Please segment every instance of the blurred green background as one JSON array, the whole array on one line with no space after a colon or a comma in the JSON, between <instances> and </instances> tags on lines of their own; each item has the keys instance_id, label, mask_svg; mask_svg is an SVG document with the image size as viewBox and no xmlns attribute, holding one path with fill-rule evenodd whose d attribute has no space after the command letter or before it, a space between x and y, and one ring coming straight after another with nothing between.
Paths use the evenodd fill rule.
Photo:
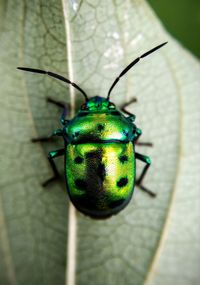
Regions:
<instances>
[{"instance_id":1,"label":"blurred green background","mask_svg":"<svg viewBox=\"0 0 200 285\"><path fill-rule=\"evenodd\" d=\"M161 20L166 29L178 40L195 55L200 58L200 0L178 0L174 1L158 0L148 0L148 2Z\"/></svg>"}]
</instances>

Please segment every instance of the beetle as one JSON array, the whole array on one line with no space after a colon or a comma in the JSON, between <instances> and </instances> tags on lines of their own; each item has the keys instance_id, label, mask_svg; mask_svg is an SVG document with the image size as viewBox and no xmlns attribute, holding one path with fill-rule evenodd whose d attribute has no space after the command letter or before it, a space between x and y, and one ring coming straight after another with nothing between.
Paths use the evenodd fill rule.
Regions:
<instances>
[{"instance_id":1,"label":"beetle","mask_svg":"<svg viewBox=\"0 0 200 285\"><path fill-rule=\"evenodd\" d=\"M20 70L48 75L71 85L78 90L84 96L85 100L77 114L70 120L66 120L67 108L65 104L49 98L48 101L64 108L60 120L64 128L55 130L51 136L62 136L64 140L64 148L49 152L48 158L54 174L51 178L44 182L43 186L47 185L60 176L54 162L54 158L64 155L65 159L65 174L67 190L71 201L76 208L81 212L93 218L106 218L118 213L128 204L132 196L135 185L153 197L157 195L145 187L142 182L151 162L149 157L135 151L135 144L151 145L148 143L137 143L142 131L135 124L135 115L130 113L126 109L130 102L123 106L121 112L110 100L110 96L111 92L121 77L125 74L137 63L142 59L165 45L167 41L155 47L134 60L124 69L114 81L108 92L107 98L96 96L89 99L87 95L78 85L66 78L55 73L43 70L23 67L18 67ZM139 178L136 181L136 159L140 160L146 164ZM41 137L33 140L34 142L48 140L50 137ZM137 98L133 98L131 102L135 102Z\"/></svg>"}]
</instances>

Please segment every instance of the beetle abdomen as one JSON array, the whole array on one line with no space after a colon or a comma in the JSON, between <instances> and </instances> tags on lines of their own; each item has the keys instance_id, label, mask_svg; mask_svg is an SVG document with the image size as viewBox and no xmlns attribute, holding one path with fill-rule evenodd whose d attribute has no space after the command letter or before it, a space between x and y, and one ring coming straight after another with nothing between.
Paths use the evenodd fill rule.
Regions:
<instances>
[{"instance_id":1,"label":"beetle abdomen","mask_svg":"<svg viewBox=\"0 0 200 285\"><path fill-rule=\"evenodd\" d=\"M72 202L78 209L84 213L94 217L104 217L109 216L118 212L125 207L131 198L134 186L135 176L134 150L132 142L126 143L107 143L90 143L74 145L70 144L67 146L66 155L66 176L68 192Z\"/></svg>"}]
</instances>

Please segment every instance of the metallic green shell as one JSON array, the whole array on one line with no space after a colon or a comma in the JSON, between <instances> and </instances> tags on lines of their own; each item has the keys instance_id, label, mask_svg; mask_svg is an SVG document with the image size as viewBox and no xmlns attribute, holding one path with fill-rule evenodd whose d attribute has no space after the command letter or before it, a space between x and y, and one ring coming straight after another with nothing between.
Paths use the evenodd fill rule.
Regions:
<instances>
[{"instance_id":1,"label":"metallic green shell","mask_svg":"<svg viewBox=\"0 0 200 285\"><path fill-rule=\"evenodd\" d=\"M132 122L116 109L116 107L111 103L100 97L94 97L88 103L83 105L81 110L78 113L65 127L64 131L65 135L66 147L65 161L66 165L65 170L67 187L68 193L72 202L78 210L93 217L104 218L117 213L127 205L131 198L133 192L135 181L135 157L133 140L136 134L136 127Z\"/></svg>"},{"instance_id":2,"label":"metallic green shell","mask_svg":"<svg viewBox=\"0 0 200 285\"><path fill-rule=\"evenodd\" d=\"M135 180L135 166L134 147L131 141L128 143L88 143L75 145L69 144L66 149L66 167L67 187L70 198L74 205L82 212L94 217L104 217L109 216L118 212L126 206L132 196Z\"/></svg>"}]
</instances>

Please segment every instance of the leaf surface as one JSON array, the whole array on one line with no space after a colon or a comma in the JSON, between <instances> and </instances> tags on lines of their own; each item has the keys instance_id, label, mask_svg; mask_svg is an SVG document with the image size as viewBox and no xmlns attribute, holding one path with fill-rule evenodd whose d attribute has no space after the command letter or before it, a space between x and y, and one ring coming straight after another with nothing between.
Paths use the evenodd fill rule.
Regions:
<instances>
[{"instance_id":1,"label":"leaf surface","mask_svg":"<svg viewBox=\"0 0 200 285\"><path fill-rule=\"evenodd\" d=\"M200 258L198 217L200 213L199 200L199 112L199 63L174 40L167 33L144 1L66 1L1 1L0 39L1 113L1 144L0 241L0 280L2 284L37 284L100 285L104 284L157 285L179 284L184 285L197 285L200 277L198 267ZM137 151L151 157L152 165L145 179L145 185L158 194L154 200L136 188L133 198L128 207L116 216L106 220L93 220L74 211L68 202L64 182L53 183L46 189L41 188L41 183L52 175L46 156L48 151L62 147L62 140L35 144L30 142L30 138L48 134L59 126L58 118L61 110L45 101L48 96L70 103L72 107L72 115L82 101L82 97L71 88L55 80L34 74L25 74L16 70L16 66L24 66L49 70L66 76L81 86L90 97L95 95L106 96L109 88L117 75L136 57L166 40L168 45L143 60L120 81L112 92L111 100L120 106L135 96L138 100L138 104L131 104L128 109L136 115L136 122L143 132L141 140L153 142L154 148L137 147ZM63 173L62 157L55 160ZM137 174L141 173L142 163L137 162Z\"/></svg>"}]
</instances>

